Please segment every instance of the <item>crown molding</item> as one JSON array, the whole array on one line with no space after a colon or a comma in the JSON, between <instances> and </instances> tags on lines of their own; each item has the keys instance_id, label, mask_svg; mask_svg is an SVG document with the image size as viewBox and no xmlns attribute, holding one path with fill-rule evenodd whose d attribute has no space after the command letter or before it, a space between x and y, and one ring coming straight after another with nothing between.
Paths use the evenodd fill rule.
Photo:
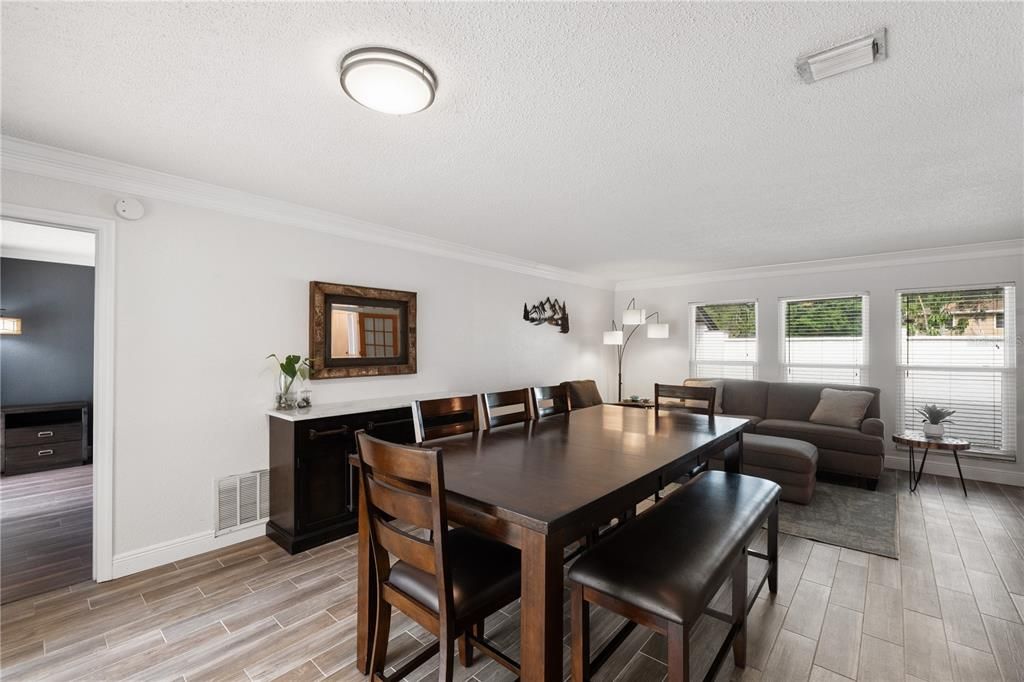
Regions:
<instances>
[{"instance_id":1,"label":"crown molding","mask_svg":"<svg viewBox=\"0 0 1024 682\"><path fill-rule=\"evenodd\" d=\"M527 275L609 290L615 287L610 280L429 237L293 203L50 146L4 135L0 139L0 167L28 174L102 188L107 190L156 199L337 235L351 239L439 256Z\"/></svg>"},{"instance_id":2,"label":"crown molding","mask_svg":"<svg viewBox=\"0 0 1024 682\"><path fill-rule=\"evenodd\" d=\"M615 291L633 291L680 286L710 282L752 279L890 267L966 260L995 257L1024 256L1024 239L1009 240L881 253L859 256L701 272L661 277L619 281L615 286Z\"/></svg>"}]
</instances>

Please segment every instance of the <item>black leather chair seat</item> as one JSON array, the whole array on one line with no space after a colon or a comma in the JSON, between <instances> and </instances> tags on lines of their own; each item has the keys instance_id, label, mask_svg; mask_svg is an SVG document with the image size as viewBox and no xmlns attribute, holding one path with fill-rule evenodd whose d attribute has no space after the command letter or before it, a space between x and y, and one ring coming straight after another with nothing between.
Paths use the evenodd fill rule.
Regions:
<instances>
[{"instance_id":1,"label":"black leather chair seat","mask_svg":"<svg viewBox=\"0 0 1024 682\"><path fill-rule=\"evenodd\" d=\"M463 620L487 609L493 610L497 602L509 603L518 597L520 589L520 552L516 549L485 537L468 528L449 529L447 546L456 619ZM393 566L387 582L435 612L439 612L437 578L399 560Z\"/></svg>"},{"instance_id":2,"label":"black leather chair seat","mask_svg":"<svg viewBox=\"0 0 1024 682\"><path fill-rule=\"evenodd\" d=\"M709 471L699 475L682 488L583 555L569 571L570 580L604 593L675 623L693 623L730 573L733 558L754 533L772 504L778 499L780 488L774 481L719 471Z\"/></svg>"}]
</instances>

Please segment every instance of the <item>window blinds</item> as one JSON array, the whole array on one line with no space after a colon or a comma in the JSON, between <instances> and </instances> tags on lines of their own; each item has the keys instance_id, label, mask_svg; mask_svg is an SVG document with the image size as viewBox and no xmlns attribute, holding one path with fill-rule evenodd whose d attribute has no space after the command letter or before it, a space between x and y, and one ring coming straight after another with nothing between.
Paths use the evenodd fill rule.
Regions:
<instances>
[{"instance_id":1,"label":"window blinds","mask_svg":"<svg viewBox=\"0 0 1024 682\"><path fill-rule=\"evenodd\" d=\"M927 403L957 410L946 428L947 435L969 439L972 444L971 454L1016 459L1015 287L1010 284L985 287L900 292L901 337L900 342L902 427L919 431L922 418L914 411Z\"/></svg>"},{"instance_id":2,"label":"window blinds","mask_svg":"<svg viewBox=\"0 0 1024 682\"><path fill-rule=\"evenodd\" d=\"M785 380L791 382L812 382L858 384L867 384L868 297L863 295L807 299L784 299L780 301L781 361Z\"/></svg>"},{"instance_id":3,"label":"window blinds","mask_svg":"<svg viewBox=\"0 0 1024 682\"><path fill-rule=\"evenodd\" d=\"M757 302L738 302L717 304L691 304L692 337L690 347L690 373L692 377L713 377L751 379L756 378L757 358Z\"/></svg>"}]
</instances>

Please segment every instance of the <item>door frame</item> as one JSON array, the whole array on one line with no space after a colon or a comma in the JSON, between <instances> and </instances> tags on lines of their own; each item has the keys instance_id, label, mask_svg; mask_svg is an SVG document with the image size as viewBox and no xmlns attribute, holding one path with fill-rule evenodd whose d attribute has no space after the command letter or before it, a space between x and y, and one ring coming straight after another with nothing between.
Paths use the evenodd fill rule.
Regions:
<instances>
[{"instance_id":1,"label":"door frame","mask_svg":"<svg viewBox=\"0 0 1024 682\"><path fill-rule=\"evenodd\" d=\"M90 415L93 421L93 579L98 582L111 580L113 576L113 476L115 441L114 436L115 376L115 332L116 220L81 215L9 203L0 203L0 214L2 218L57 228L95 233L95 259L93 389L94 414Z\"/></svg>"}]
</instances>

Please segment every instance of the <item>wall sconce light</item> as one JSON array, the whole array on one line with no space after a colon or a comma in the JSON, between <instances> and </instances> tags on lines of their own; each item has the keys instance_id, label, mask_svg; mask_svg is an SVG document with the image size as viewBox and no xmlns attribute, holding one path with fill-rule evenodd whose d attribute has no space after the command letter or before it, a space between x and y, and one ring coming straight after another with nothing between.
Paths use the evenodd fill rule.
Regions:
<instances>
[{"instance_id":1,"label":"wall sconce light","mask_svg":"<svg viewBox=\"0 0 1024 682\"><path fill-rule=\"evenodd\" d=\"M0 334L5 335L18 335L22 334L22 322L20 318L0 316ZM1 313L4 309L0 308Z\"/></svg>"}]
</instances>

